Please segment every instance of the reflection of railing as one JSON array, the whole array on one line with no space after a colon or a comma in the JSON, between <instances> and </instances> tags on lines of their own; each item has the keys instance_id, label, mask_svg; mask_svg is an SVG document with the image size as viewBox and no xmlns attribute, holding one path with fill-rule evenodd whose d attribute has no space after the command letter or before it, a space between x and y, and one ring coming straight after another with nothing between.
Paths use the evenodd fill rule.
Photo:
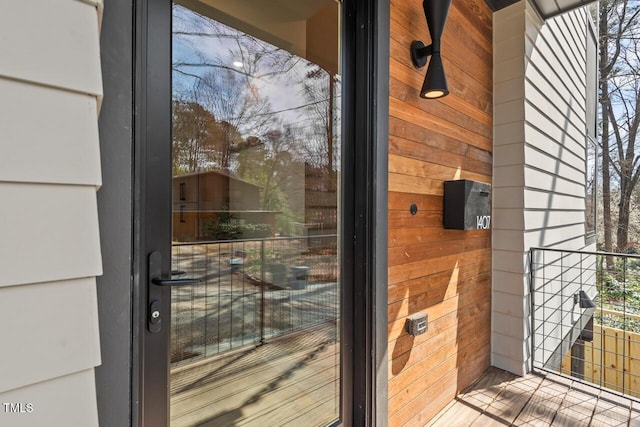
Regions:
<instances>
[{"instance_id":1,"label":"reflection of railing","mask_svg":"<svg viewBox=\"0 0 640 427\"><path fill-rule=\"evenodd\" d=\"M640 256L594 252L563 251L547 249L531 249L532 351L534 369L558 372L590 385L606 388L613 392L636 398L640 397Z\"/></svg>"},{"instance_id":2,"label":"reflection of railing","mask_svg":"<svg viewBox=\"0 0 640 427\"><path fill-rule=\"evenodd\" d=\"M247 345L258 344L270 338L323 323L337 321L339 296L338 290L337 235L323 235L322 236L207 242L173 243L172 269L202 280L202 284L172 289L172 323L171 342L173 363L207 357Z\"/></svg>"}]
</instances>

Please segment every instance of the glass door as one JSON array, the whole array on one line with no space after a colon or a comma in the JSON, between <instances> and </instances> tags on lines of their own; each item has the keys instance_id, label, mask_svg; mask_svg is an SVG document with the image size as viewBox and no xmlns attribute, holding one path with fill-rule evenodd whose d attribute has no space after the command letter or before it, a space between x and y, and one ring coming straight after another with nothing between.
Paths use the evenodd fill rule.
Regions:
<instances>
[{"instance_id":1,"label":"glass door","mask_svg":"<svg viewBox=\"0 0 640 427\"><path fill-rule=\"evenodd\" d=\"M333 0L255 0L251 1L205 0L181 0L172 4L172 154L172 263L171 310L169 348L170 426L317 426L333 424L340 417L340 284L339 258L341 159L340 3ZM200 283L180 285L180 278L198 278Z\"/></svg>"}]
</instances>

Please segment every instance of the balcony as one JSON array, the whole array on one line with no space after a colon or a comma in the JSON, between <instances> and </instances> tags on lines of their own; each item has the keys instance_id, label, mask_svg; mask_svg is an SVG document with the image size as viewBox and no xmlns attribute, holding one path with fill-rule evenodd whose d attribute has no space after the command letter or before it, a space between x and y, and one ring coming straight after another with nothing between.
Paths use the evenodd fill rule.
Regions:
<instances>
[{"instance_id":1,"label":"balcony","mask_svg":"<svg viewBox=\"0 0 640 427\"><path fill-rule=\"evenodd\" d=\"M520 377L496 368L490 368L483 377L469 387L429 423L428 427L507 426L561 426L566 427L589 426L640 426L640 404L634 400L609 393L584 384L580 381L549 373L544 375L532 374Z\"/></svg>"},{"instance_id":2,"label":"balcony","mask_svg":"<svg viewBox=\"0 0 640 427\"><path fill-rule=\"evenodd\" d=\"M522 378L492 367L477 381L465 390L428 424L435 427L508 425L601 426L640 426L640 256L594 252L533 248L530 254L530 301L529 310L531 321L528 330L530 341L528 348L533 371Z\"/></svg>"},{"instance_id":3,"label":"balcony","mask_svg":"<svg viewBox=\"0 0 640 427\"><path fill-rule=\"evenodd\" d=\"M591 252L564 251L551 249L531 249L531 303L532 357L534 370L557 373L589 385L607 390L615 394L636 399L640 397L640 256Z\"/></svg>"}]
</instances>

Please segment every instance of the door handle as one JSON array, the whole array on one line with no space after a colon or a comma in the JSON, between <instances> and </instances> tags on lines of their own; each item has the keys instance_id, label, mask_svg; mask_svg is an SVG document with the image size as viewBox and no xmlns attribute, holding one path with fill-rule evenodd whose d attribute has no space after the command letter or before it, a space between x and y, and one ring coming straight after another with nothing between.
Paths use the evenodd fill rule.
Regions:
<instances>
[{"instance_id":1,"label":"door handle","mask_svg":"<svg viewBox=\"0 0 640 427\"><path fill-rule=\"evenodd\" d=\"M148 266L148 271L150 282L158 286L175 286L192 285L201 283L201 279L193 278L168 279L162 278L161 267L161 255L159 251L154 251L149 255ZM179 270L171 270L171 276L180 276L185 274L185 271Z\"/></svg>"},{"instance_id":2,"label":"door handle","mask_svg":"<svg viewBox=\"0 0 640 427\"><path fill-rule=\"evenodd\" d=\"M201 283L200 279L193 278L171 279L164 279L156 277L151 279L152 283L158 286L175 286L192 285Z\"/></svg>"},{"instance_id":3,"label":"door handle","mask_svg":"<svg viewBox=\"0 0 640 427\"><path fill-rule=\"evenodd\" d=\"M163 287L183 286L186 285L192 285L201 283L200 279L193 278L167 279L162 277L162 258L160 252L154 251L149 254L148 263L148 285L147 324L148 330L152 333L157 333L161 331L163 313L161 301L163 292L159 290ZM185 273L180 271L174 271L171 275L179 275Z\"/></svg>"}]
</instances>

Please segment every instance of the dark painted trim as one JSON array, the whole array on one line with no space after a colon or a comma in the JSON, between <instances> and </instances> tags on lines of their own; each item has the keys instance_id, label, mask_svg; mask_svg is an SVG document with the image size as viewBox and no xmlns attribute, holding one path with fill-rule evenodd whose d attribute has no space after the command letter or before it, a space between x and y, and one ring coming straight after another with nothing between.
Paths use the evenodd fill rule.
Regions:
<instances>
[{"instance_id":1,"label":"dark painted trim","mask_svg":"<svg viewBox=\"0 0 640 427\"><path fill-rule=\"evenodd\" d=\"M97 193L97 200L103 270L103 275L96 278L102 364L95 369L96 388L99 423L104 426L125 426L131 423L131 326L132 293L131 278L132 233L132 187L133 55L133 0L122 0L105 4L100 37L103 88L106 95L102 104L99 119L100 153L102 176L102 186Z\"/></svg>"},{"instance_id":2,"label":"dark painted trim","mask_svg":"<svg viewBox=\"0 0 640 427\"><path fill-rule=\"evenodd\" d=\"M387 425L387 242L388 140L389 18L389 0L354 0L345 2L344 55L344 80L351 83L345 92L344 123L345 123L343 160L345 164L343 182L354 184L345 187L342 200L344 210L342 283L345 287L352 283L353 293L344 292L342 316L344 324L352 325L345 340L353 345L342 354L352 359L342 361L345 369L351 368L352 388L343 390L344 396L353 398L353 419L344 419L344 425L383 426Z\"/></svg>"},{"instance_id":3,"label":"dark painted trim","mask_svg":"<svg viewBox=\"0 0 640 427\"><path fill-rule=\"evenodd\" d=\"M134 136L134 251L133 268L134 298L133 317L134 321L133 348L134 383L132 397L132 425L137 426L151 427L168 425L169 415L168 383L169 363L167 352L169 337L169 328L166 321L161 333L151 335L146 326L149 299L160 300L162 316L168 319L170 307L170 289L147 285L147 257L153 250L162 254L162 271L165 278L169 275L171 250L171 166L171 0L135 0L135 76L134 103L135 109Z\"/></svg>"},{"instance_id":4,"label":"dark painted trim","mask_svg":"<svg viewBox=\"0 0 640 427\"><path fill-rule=\"evenodd\" d=\"M375 163L373 177L375 181L375 197L373 208L375 213L373 234L372 238L376 246L372 261L375 269L372 285L375 291L374 300L374 343L375 364L374 379L375 426L384 427L388 424L388 264L388 163L389 149L388 145L389 133L389 83L390 73L389 69L390 47L390 0L377 0L377 11L374 22L377 22L376 31L374 38L376 55L375 61L377 70L374 74L376 87L375 116L376 132L374 150Z\"/></svg>"}]
</instances>

